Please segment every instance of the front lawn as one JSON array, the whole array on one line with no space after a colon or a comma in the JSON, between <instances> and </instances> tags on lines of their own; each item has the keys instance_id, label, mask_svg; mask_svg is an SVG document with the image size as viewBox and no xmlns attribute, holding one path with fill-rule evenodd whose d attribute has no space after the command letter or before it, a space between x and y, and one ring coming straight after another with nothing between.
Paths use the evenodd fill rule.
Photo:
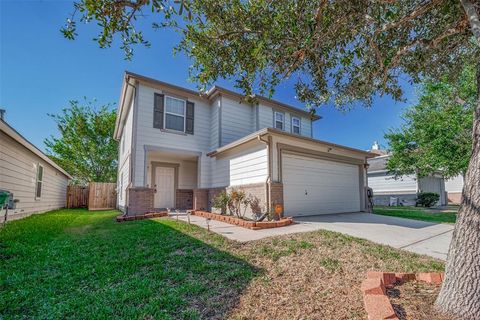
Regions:
<instances>
[{"instance_id":1,"label":"front lawn","mask_svg":"<svg viewBox=\"0 0 480 320\"><path fill-rule=\"evenodd\" d=\"M456 219L456 212L452 211L447 212L437 211L436 210L418 207L402 207L374 207L374 213L376 214L390 216L419 220L430 222L449 223L455 223Z\"/></svg>"},{"instance_id":2,"label":"front lawn","mask_svg":"<svg viewBox=\"0 0 480 320\"><path fill-rule=\"evenodd\" d=\"M9 223L6 228L0 230L0 319L24 318L51 319L71 318L82 319L226 319L266 318L275 319L309 318L314 319L365 319L360 284L367 271L373 269L388 271L443 271L443 263L435 259L374 244L368 241L326 231L281 236L242 244L233 242L195 226L165 218L119 223L114 222L115 211L101 212L89 212L85 210L60 210Z\"/></svg>"}]
</instances>

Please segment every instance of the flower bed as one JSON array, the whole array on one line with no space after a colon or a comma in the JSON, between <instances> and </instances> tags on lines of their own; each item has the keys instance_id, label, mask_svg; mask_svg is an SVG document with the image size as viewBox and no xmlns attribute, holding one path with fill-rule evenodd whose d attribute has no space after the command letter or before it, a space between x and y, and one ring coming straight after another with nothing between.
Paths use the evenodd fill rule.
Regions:
<instances>
[{"instance_id":1,"label":"flower bed","mask_svg":"<svg viewBox=\"0 0 480 320\"><path fill-rule=\"evenodd\" d=\"M135 216L121 215L116 217L116 221L119 222L128 221L141 220L168 216L168 212L166 211L163 211L159 212L149 212L142 215L133 215Z\"/></svg>"},{"instance_id":2,"label":"flower bed","mask_svg":"<svg viewBox=\"0 0 480 320\"><path fill-rule=\"evenodd\" d=\"M372 271L367 273L367 278L361 283L361 288L363 295L365 307L369 320L382 320L384 319L399 320L391 304L386 292L386 287L392 287L397 283L401 283L413 280L422 281L429 283L440 284L443 280L443 273L432 272L428 273L398 273L376 272Z\"/></svg>"},{"instance_id":3,"label":"flower bed","mask_svg":"<svg viewBox=\"0 0 480 320\"><path fill-rule=\"evenodd\" d=\"M254 230L258 230L262 229L271 228L281 227L289 225L293 223L293 218L283 218L277 221L261 221L257 222L248 220L241 219L237 217L227 215L223 215L209 212L205 211L192 211L192 214L203 217L243 227Z\"/></svg>"}]
</instances>

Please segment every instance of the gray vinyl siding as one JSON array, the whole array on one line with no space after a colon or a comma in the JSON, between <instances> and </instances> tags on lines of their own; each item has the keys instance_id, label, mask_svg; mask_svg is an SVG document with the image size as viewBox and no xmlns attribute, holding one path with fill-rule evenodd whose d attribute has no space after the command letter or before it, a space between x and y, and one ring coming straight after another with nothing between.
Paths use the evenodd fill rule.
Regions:
<instances>
[{"instance_id":1,"label":"gray vinyl siding","mask_svg":"<svg viewBox=\"0 0 480 320\"><path fill-rule=\"evenodd\" d=\"M259 183L265 182L268 175L268 161L267 150L264 144L260 143L257 141L253 141L238 149L233 152L227 153L214 159L214 166L216 170L212 171L212 187L232 186Z\"/></svg>"},{"instance_id":2,"label":"gray vinyl siding","mask_svg":"<svg viewBox=\"0 0 480 320\"><path fill-rule=\"evenodd\" d=\"M255 131L255 124L253 121L253 115L254 109L252 105L244 102L236 101L222 96L221 135L221 142L222 146L239 139Z\"/></svg>"},{"instance_id":3,"label":"gray vinyl siding","mask_svg":"<svg viewBox=\"0 0 480 320\"><path fill-rule=\"evenodd\" d=\"M414 175L406 175L395 179L396 176L382 172L379 173L368 173L368 186L373 189L374 194L402 193L417 193L417 180Z\"/></svg>"},{"instance_id":4,"label":"gray vinyl siding","mask_svg":"<svg viewBox=\"0 0 480 320\"><path fill-rule=\"evenodd\" d=\"M292 134L291 125L291 118L296 117L300 119L301 125L300 132L302 136L312 137L312 121L308 118L300 114L296 114L290 111L280 108L274 108L265 105L259 104L259 109L258 113L259 119L258 118L259 129L274 127L274 111L282 112L285 116L284 131Z\"/></svg>"},{"instance_id":5,"label":"gray vinyl siding","mask_svg":"<svg viewBox=\"0 0 480 320\"><path fill-rule=\"evenodd\" d=\"M195 103L195 115L194 134L190 135L168 132L153 128L153 124L152 119L153 113L154 93L163 93L162 90L143 85L139 85L138 90L137 116L136 123L136 144L134 186L143 186L147 184L144 180L145 155L144 146L148 145L173 149L202 152L200 161L201 165L200 187L205 186L208 182L210 167L206 154L210 149L211 123L210 114L211 106L200 99L188 99Z\"/></svg>"},{"instance_id":6,"label":"gray vinyl siding","mask_svg":"<svg viewBox=\"0 0 480 320\"><path fill-rule=\"evenodd\" d=\"M12 219L24 217L34 213L38 213L65 207L68 178L61 172L16 141L0 131L0 189L8 190L14 194L14 199L18 199L17 207L14 211L10 211L9 215ZM42 196L36 199L35 195L36 187L36 177L38 164L43 165L43 173Z\"/></svg>"},{"instance_id":7,"label":"gray vinyl siding","mask_svg":"<svg viewBox=\"0 0 480 320\"><path fill-rule=\"evenodd\" d=\"M210 146L210 150L214 150L219 147L219 118L221 102L220 98L218 98L212 103L211 112L211 133Z\"/></svg>"},{"instance_id":8,"label":"gray vinyl siding","mask_svg":"<svg viewBox=\"0 0 480 320\"><path fill-rule=\"evenodd\" d=\"M118 187L117 194L117 202L119 207L121 208L125 207L126 203L126 190L130 182L130 172L132 145L133 121L133 110L134 102L132 98L132 103L128 114L125 123L120 140L119 149L119 164L117 178L118 179L117 186ZM120 183L120 179L123 177L122 183ZM122 149L122 140L124 144Z\"/></svg>"}]
</instances>

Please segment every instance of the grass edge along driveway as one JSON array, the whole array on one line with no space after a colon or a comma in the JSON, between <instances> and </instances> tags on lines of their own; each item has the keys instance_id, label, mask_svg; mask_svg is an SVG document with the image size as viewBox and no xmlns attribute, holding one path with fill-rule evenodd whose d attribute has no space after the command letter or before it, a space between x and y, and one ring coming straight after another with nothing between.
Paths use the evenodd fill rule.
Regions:
<instances>
[{"instance_id":1,"label":"grass edge along driveway","mask_svg":"<svg viewBox=\"0 0 480 320\"><path fill-rule=\"evenodd\" d=\"M323 231L274 237L242 244L231 241L198 227L166 218L120 223L113 222L117 211L91 212L84 210L58 210L9 223L0 233L0 319L27 318L210 319L225 319L265 318L288 319L301 317L333 319L360 319L365 317L359 284L367 271L373 269L389 271L428 271L443 270L443 263L435 259L410 253L332 232Z\"/></svg>"},{"instance_id":2,"label":"grass edge along driveway","mask_svg":"<svg viewBox=\"0 0 480 320\"><path fill-rule=\"evenodd\" d=\"M400 207L402 206L394 207L380 206L378 207L374 207L373 212L376 214L397 217L423 221L430 222L447 223L454 224L456 220L456 212L452 210L452 211L443 212L432 209L417 207Z\"/></svg>"}]
</instances>

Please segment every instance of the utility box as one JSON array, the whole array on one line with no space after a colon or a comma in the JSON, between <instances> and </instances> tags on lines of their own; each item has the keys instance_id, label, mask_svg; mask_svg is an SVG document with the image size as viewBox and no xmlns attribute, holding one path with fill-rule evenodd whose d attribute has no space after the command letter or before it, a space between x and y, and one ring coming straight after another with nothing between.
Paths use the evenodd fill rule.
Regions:
<instances>
[{"instance_id":1,"label":"utility box","mask_svg":"<svg viewBox=\"0 0 480 320\"><path fill-rule=\"evenodd\" d=\"M14 193L8 192L10 191L0 189L0 209L3 209L7 207L9 209L15 209L16 205L16 201L14 201L13 194Z\"/></svg>"},{"instance_id":2,"label":"utility box","mask_svg":"<svg viewBox=\"0 0 480 320\"><path fill-rule=\"evenodd\" d=\"M398 206L399 204L399 198L397 197L390 197L389 206Z\"/></svg>"}]
</instances>

